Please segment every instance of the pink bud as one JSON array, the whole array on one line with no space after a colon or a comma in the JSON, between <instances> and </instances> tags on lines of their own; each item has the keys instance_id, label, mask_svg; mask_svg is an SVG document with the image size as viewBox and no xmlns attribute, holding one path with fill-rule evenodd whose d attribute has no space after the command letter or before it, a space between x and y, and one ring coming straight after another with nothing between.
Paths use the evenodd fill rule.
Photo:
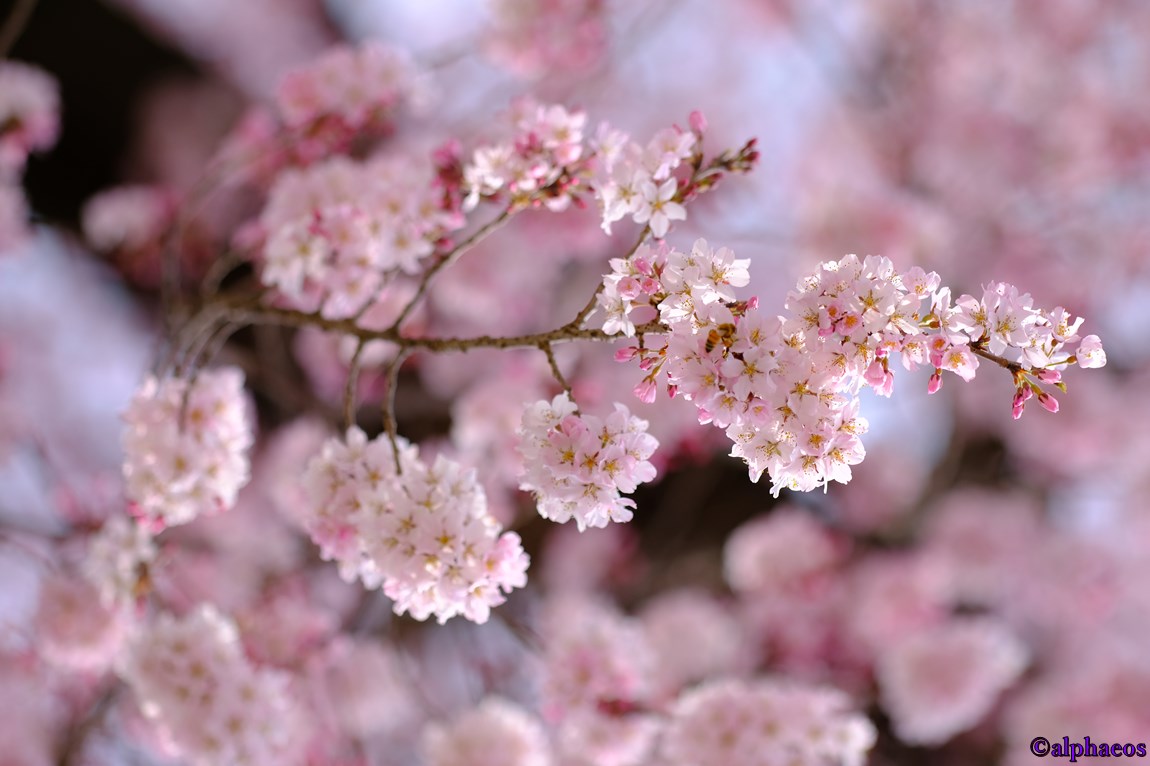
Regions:
<instances>
[{"instance_id":1,"label":"pink bud","mask_svg":"<svg viewBox=\"0 0 1150 766\"><path fill-rule=\"evenodd\" d=\"M614 357L616 362L627 362L634 358L639 352L639 347L630 346L615 350Z\"/></svg>"},{"instance_id":2,"label":"pink bud","mask_svg":"<svg viewBox=\"0 0 1150 766\"><path fill-rule=\"evenodd\" d=\"M693 132L701 135L706 132L708 126L707 121L703 113L699 110L693 110L689 116L689 124Z\"/></svg>"},{"instance_id":3,"label":"pink bud","mask_svg":"<svg viewBox=\"0 0 1150 766\"><path fill-rule=\"evenodd\" d=\"M648 371L656 361L654 357L649 356L642 359L639 364L639 368L644 371Z\"/></svg>"},{"instance_id":4,"label":"pink bud","mask_svg":"<svg viewBox=\"0 0 1150 766\"><path fill-rule=\"evenodd\" d=\"M1028 387L1016 390L1012 403L1012 417L1017 420L1021 417L1026 401L1029 397L1030 390Z\"/></svg>"},{"instance_id":5,"label":"pink bud","mask_svg":"<svg viewBox=\"0 0 1150 766\"><path fill-rule=\"evenodd\" d=\"M1059 409L1059 405L1057 400L1047 392L1038 392L1038 398L1039 404L1052 413L1057 413Z\"/></svg>"},{"instance_id":6,"label":"pink bud","mask_svg":"<svg viewBox=\"0 0 1150 766\"><path fill-rule=\"evenodd\" d=\"M942 384L941 370L936 370L936 372L932 374L928 382L927 390L928 394L934 394L941 388Z\"/></svg>"},{"instance_id":7,"label":"pink bud","mask_svg":"<svg viewBox=\"0 0 1150 766\"><path fill-rule=\"evenodd\" d=\"M669 398L674 398L677 394L677 385L667 385L667 391Z\"/></svg>"},{"instance_id":8,"label":"pink bud","mask_svg":"<svg viewBox=\"0 0 1150 766\"><path fill-rule=\"evenodd\" d=\"M656 398L656 385L654 379L649 377L644 379L634 387L633 391L636 397L642 401L649 404L654 402Z\"/></svg>"},{"instance_id":9,"label":"pink bud","mask_svg":"<svg viewBox=\"0 0 1150 766\"><path fill-rule=\"evenodd\" d=\"M1043 369L1036 372L1036 376L1039 380L1050 383L1056 383L1061 381L1061 372L1056 370Z\"/></svg>"},{"instance_id":10,"label":"pink bud","mask_svg":"<svg viewBox=\"0 0 1150 766\"><path fill-rule=\"evenodd\" d=\"M754 310L758 309L759 305L759 300L758 296L752 296L747 302L748 310Z\"/></svg>"}]
</instances>

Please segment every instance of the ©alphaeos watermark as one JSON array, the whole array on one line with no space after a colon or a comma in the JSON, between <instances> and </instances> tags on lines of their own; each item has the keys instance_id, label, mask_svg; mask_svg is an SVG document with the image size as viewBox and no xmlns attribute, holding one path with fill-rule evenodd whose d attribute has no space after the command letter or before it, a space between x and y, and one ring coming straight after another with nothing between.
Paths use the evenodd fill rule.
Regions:
<instances>
[{"instance_id":1,"label":"\u00a9alphaeos watermark","mask_svg":"<svg viewBox=\"0 0 1150 766\"><path fill-rule=\"evenodd\" d=\"M1030 744L1030 750L1033 755L1040 757L1067 758L1071 763L1076 762L1078 758L1091 757L1112 757L1145 758L1147 754L1147 747L1145 743L1093 742L1088 735L1080 742L1071 740L1065 736L1060 740L1052 742L1047 738L1039 736L1034 738Z\"/></svg>"}]
</instances>

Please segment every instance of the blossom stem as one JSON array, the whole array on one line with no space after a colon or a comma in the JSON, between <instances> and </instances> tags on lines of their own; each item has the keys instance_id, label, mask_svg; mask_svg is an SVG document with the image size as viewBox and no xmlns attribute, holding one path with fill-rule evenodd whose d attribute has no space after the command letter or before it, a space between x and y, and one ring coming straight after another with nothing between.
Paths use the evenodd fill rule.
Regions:
<instances>
[{"instance_id":1,"label":"blossom stem","mask_svg":"<svg viewBox=\"0 0 1150 766\"><path fill-rule=\"evenodd\" d=\"M455 262L466 252L484 239L508 221L518 209L513 206L508 206L496 217L482 226L443 255L425 272L413 297L403 309L390 329L396 331L413 311L426 293L435 275L449 265Z\"/></svg>"},{"instance_id":2,"label":"blossom stem","mask_svg":"<svg viewBox=\"0 0 1150 766\"><path fill-rule=\"evenodd\" d=\"M607 341L623 337L621 333L607 333L599 329L580 328L573 322L545 332L513 336L478 336L459 338L411 338L400 336L396 329L374 330L359 326L353 320L325 318L317 314L282 308L262 306L243 308L237 306L233 318L253 324L268 324L299 327L309 327L349 335L365 340L385 340L407 350L424 350L432 353L461 352L482 348L496 348L500 349L537 347L545 343L558 343L578 340ZM666 328L656 320L636 327L636 331L649 334L665 332Z\"/></svg>"},{"instance_id":3,"label":"blossom stem","mask_svg":"<svg viewBox=\"0 0 1150 766\"><path fill-rule=\"evenodd\" d=\"M983 358L993 362L1006 369L1014 374L1018 374L1024 372L1024 368L1019 364L992 353L976 344L971 344L969 347L972 352Z\"/></svg>"},{"instance_id":4,"label":"blossom stem","mask_svg":"<svg viewBox=\"0 0 1150 766\"><path fill-rule=\"evenodd\" d=\"M539 348L545 353L553 375L565 391L573 400L573 396L571 387L559 368L553 353L552 347L550 342L543 342L539 344Z\"/></svg>"},{"instance_id":5,"label":"blossom stem","mask_svg":"<svg viewBox=\"0 0 1150 766\"><path fill-rule=\"evenodd\" d=\"M356 409L357 389L361 357L367 342L361 338L357 344L354 352L349 363L348 376L344 394L343 408L345 429L350 429L356 422L355 413Z\"/></svg>"},{"instance_id":6,"label":"blossom stem","mask_svg":"<svg viewBox=\"0 0 1150 766\"><path fill-rule=\"evenodd\" d=\"M385 430L388 436L392 450L397 475L402 475L402 468L400 460L400 452L397 440L397 426L395 402L399 376L399 371L407 354L407 350L401 348L389 366L387 372L387 387L384 398L383 409L383 418Z\"/></svg>"}]
</instances>

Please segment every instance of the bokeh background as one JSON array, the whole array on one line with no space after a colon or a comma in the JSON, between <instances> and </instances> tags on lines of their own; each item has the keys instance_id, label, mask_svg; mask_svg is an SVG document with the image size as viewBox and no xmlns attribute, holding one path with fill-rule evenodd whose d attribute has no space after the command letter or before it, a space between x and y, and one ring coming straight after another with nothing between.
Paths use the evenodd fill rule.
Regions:
<instances>
[{"instance_id":1,"label":"bokeh background","mask_svg":"<svg viewBox=\"0 0 1150 766\"><path fill-rule=\"evenodd\" d=\"M1016 284L1041 307L1066 306L1105 342L1106 369L1072 374L1056 416L1035 408L1011 422L1009 376L984 368L976 381L926 397L926 373L900 374L893 399L865 398L868 456L849 485L774 499L680 401L642 405L629 393L637 379L604 349L562 349L577 392L595 407L620 399L650 420L664 447L659 482L639 492L636 522L576 539L533 516L529 501L503 476L508 428L499 391L526 382L524 399L544 395L528 360L426 358L406 367L397 396L400 432L416 441L463 444L492 481L492 511L519 529L533 558L532 585L491 625L425 626L390 617L387 603L337 581L277 506L277 488L327 424L337 426L348 355L318 332L242 329L219 357L244 369L256 404L266 476L235 520L199 525L170 542L170 582L157 585L175 611L206 598L248 615L252 634L290 635L293 650L271 660L312 683L337 642L379 640L408 676L342 691L363 709L315 701L333 735L311 763L419 763L410 735L496 691L534 709L536 664L556 661L521 631L568 589L594 593L656 635L650 604L673 593L690 592L732 620L731 657L703 675L776 675L846 688L879 729L870 764L1028 763L1032 736L1144 739L1150 731L1150 604L1146 600L1150 538L1150 377L1150 5L1138 0L862 0L599 1L175 0L45 0L4 5L0 18L32 8L7 57L40 66L60 81L61 135L54 149L31 157L23 177L31 228L0 253L0 699L37 701L0 725L0 742L26 742L20 763L167 763L121 693L108 704L103 676L61 671L36 650L41 582L74 559L87 529L121 509L119 414L163 347L165 306L156 282L156 250L101 248L85 239L84 206L103 189L142 184L174 201L192 198L220 144L250 107L273 99L280 77L338 44L373 39L410 50L429 75L425 104L399 118L386 146L413 152L445 140L488 138L498 114L521 94L570 105L641 137L703 110L710 150L759 139L760 167L698 201L670 238L684 248L700 235L752 259L750 293L779 308L798 278L824 260L872 253L937 271L958 295L999 279ZM444 332L520 333L556 324L579 307L632 232L602 237L594 215L531 216L471 254L431 297L429 326ZM995 622L1026 652L1025 668L996 686L988 657L931 657L917 684L895 680L895 646L973 616ZM197 214L199 245L185 258L193 276L263 204L258 192L232 190L211 198ZM748 590L730 583L731 534L749 522L798 517L804 532L766 532L760 584ZM276 624L269 582L281 587L314 624ZM364 427L378 430L379 371L366 368L361 389ZM555 744L560 762L659 764ZM942 669L963 666L986 687L975 691L947 688ZM915 710L957 722L932 736ZM966 693L976 713L946 709Z\"/></svg>"}]
</instances>

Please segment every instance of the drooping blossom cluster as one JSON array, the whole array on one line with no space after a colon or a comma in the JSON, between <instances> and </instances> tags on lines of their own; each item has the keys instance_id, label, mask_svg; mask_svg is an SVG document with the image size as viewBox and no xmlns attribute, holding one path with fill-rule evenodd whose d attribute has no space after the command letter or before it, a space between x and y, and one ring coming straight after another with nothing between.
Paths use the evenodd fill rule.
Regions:
<instances>
[{"instance_id":1,"label":"drooping blossom cluster","mask_svg":"<svg viewBox=\"0 0 1150 766\"><path fill-rule=\"evenodd\" d=\"M662 755L671 766L726 766L730 764L761 766L784 763L800 766L861 766L876 737L875 728L866 717L854 711L851 701L844 693L828 687L810 687L784 680L760 679L755 681L721 680L704 684L683 695L675 706L662 743Z\"/></svg>"},{"instance_id":2,"label":"drooping blossom cluster","mask_svg":"<svg viewBox=\"0 0 1150 766\"><path fill-rule=\"evenodd\" d=\"M287 170L279 176L259 221L267 235L261 276L264 283L274 287L295 307L320 311L327 317L340 318L354 315L376 298L389 281L418 272L424 259L434 252L437 240L464 225L462 216L441 207L441 198L433 188L434 168L403 156L384 156L362 163L340 156L304 169Z\"/></svg>"},{"instance_id":3,"label":"drooping blossom cluster","mask_svg":"<svg viewBox=\"0 0 1150 766\"><path fill-rule=\"evenodd\" d=\"M1001 693L1018 679L1026 665L1027 649L1015 636L996 620L987 617L953 621L932 629L914 633L881 655L877 673L882 699L900 739L911 744L939 744L972 727L990 712Z\"/></svg>"},{"instance_id":4,"label":"drooping blossom cluster","mask_svg":"<svg viewBox=\"0 0 1150 766\"><path fill-rule=\"evenodd\" d=\"M485 36L486 49L492 59L520 76L537 77L556 71L589 69L604 55L607 43L604 0L492 0L489 4L492 16L489 34Z\"/></svg>"},{"instance_id":5,"label":"drooping blossom cluster","mask_svg":"<svg viewBox=\"0 0 1150 766\"><path fill-rule=\"evenodd\" d=\"M121 674L135 694L145 715L157 724L162 736L178 755L195 765L291 763L300 762L303 721L290 693L289 677L281 672L252 665L244 656L235 624L210 605L202 605L181 618L162 613L134 638L122 656Z\"/></svg>"},{"instance_id":6,"label":"drooping blossom cluster","mask_svg":"<svg viewBox=\"0 0 1150 766\"><path fill-rule=\"evenodd\" d=\"M409 55L404 51L372 41L356 46L339 46L316 60L284 75L276 94L275 108L291 138L282 145L294 155L294 164L308 164L336 152L345 151L355 138L364 135L380 135L390 130L398 109L403 103L426 99L426 85ZM259 152L261 147L251 146L252 151Z\"/></svg>"},{"instance_id":7,"label":"drooping blossom cluster","mask_svg":"<svg viewBox=\"0 0 1150 766\"><path fill-rule=\"evenodd\" d=\"M86 579L70 576L64 573L54 573L45 579L40 587L39 604L34 623L39 650L44 658L54 665L71 669L102 671L109 667L120 649L127 633L128 614L101 599L96 587Z\"/></svg>"},{"instance_id":8,"label":"drooping blossom cluster","mask_svg":"<svg viewBox=\"0 0 1150 766\"><path fill-rule=\"evenodd\" d=\"M999 615L1003 602L976 617L959 613L963 607L988 603L971 599L960 583L966 564L923 554L931 548L895 552L866 550L850 557L842 538L807 513L788 506L743 524L728 540L724 548L726 579L740 600L740 610L768 648L772 667L801 672L808 668L830 668L849 688L870 687L901 742L935 747L980 724L1002 703L1004 692L1018 684L1034 652L1020 640L1016 610ZM1018 561L1020 548L1043 539L1036 528L1005 550L970 549L970 566L978 565L978 557ZM1012 516L1014 510L1004 496L985 496L984 500L998 500L993 517ZM992 535L1019 520L997 521ZM1017 570L1013 578L1031 578Z\"/></svg>"},{"instance_id":9,"label":"drooping blossom cluster","mask_svg":"<svg viewBox=\"0 0 1150 766\"><path fill-rule=\"evenodd\" d=\"M27 233L27 204L20 182L29 154L50 148L56 141L59 130L59 95L57 82L51 75L36 67L16 61L4 60L0 62L0 252L21 242Z\"/></svg>"},{"instance_id":10,"label":"drooping blossom cluster","mask_svg":"<svg viewBox=\"0 0 1150 766\"><path fill-rule=\"evenodd\" d=\"M448 724L431 724L423 732L423 748L426 766L549 766L553 763L546 735L540 722L514 703L497 697L489 697Z\"/></svg>"},{"instance_id":11,"label":"drooping blossom cluster","mask_svg":"<svg viewBox=\"0 0 1150 766\"><path fill-rule=\"evenodd\" d=\"M82 222L85 238L92 246L101 251L112 251L120 248L139 249L156 244L169 224L176 210L176 200L164 189L150 186L135 185L116 187L104 191L89 200L85 205L82 216Z\"/></svg>"},{"instance_id":12,"label":"drooping blossom cluster","mask_svg":"<svg viewBox=\"0 0 1150 766\"><path fill-rule=\"evenodd\" d=\"M647 646L639 622L624 615L608 603L587 595L565 594L553 599L542 626L546 647L541 685L543 713L551 721L561 721L570 716L597 712L613 706L632 710L649 699L651 672L655 658Z\"/></svg>"},{"instance_id":13,"label":"drooping blossom cluster","mask_svg":"<svg viewBox=\"0 0 1150 766\"><path fill-rule=\"evenodd\" d=\"M125 273L139 283L150 285L159 285L161 251L165 243L165 235L173 224L179 201L173 191L157 186L139 184L115 187L102 191L87 201L82 211L82 227L86 241L97 251L111 255ZM178 246L187 244L179 241Z\"/></svg>"},{"instance_id":14,"label":"drooping blossom cluster","mask_svg":"<svg viewBox=\"0 0 1150 766\"><path fill-rule=\"evenodd\" d=\"M326 558L337 561L344 579L360 578L367 587L380 587L394 601L396 614L408 613L421 621L433 615L441 622L460 614L475 622L486 622L491 608L505 601L505 594L525 584L528 560L516 532L505 532L487 511L486 499L474 473L441 455L430 465L420 460L417 448L397 437L398 453L386 435L369 441L361 429L352 427L344 440L330 439L306 470L309 504L304 513L304 525Z\"/></svg>"},{"instance_id":15,"label":"drooping blossom cluster","mask_svg":"<svg viewBox=\"0 0 1150 766\"><path fill-rule=\"evenodd\" d=\"M616 354L621 361L638 357L647 375L634 391L646 401L654 400L658 373L665 371L670 394L681 393L699 409L699 421L723 428L734 444L731 454L747 461L753 481L767 471L776 492L783 487L806 491L833 481L849 482L852 468L866 455L860 439L868 424L859 414L858 392L867 385L883 397L892 394L894 378L888 363L896 350L908 371L922 365L934 368L927 391L938 391L944 369L968 380L974 376L980 355L998 356L1005 367L1012 362L999 354L1015 348L1015 417L1032 394L1048 409L1057 410L1057 403L1038 383L1061 384L1061 369L1076 361L1089 368L1106 363L1097 336L1080 337L1075 333L1082 320L1071 320L1063 308L1047 313L1031 308L1029 296L1019 296L1015 288L999 283L989 287L982 302L964 294L951 306L949 288L940 288L938 275L915 267L899 275L888 258L848 256L836 262L826 262L788 295L786 316L769 317L759 311L757 301L736 301L733 288L748 283L748 260L738 260L725 248L715 250L699 239L689 254L666 248L639 247L628 259L614 259L597 301L605 313L604 332L636 335L633 312L657 323L647 330L668 335L662 347L630 347Z\"/></svg>"},{"instance_id":16,"label":"drooping blossom cluster","mask_svg":"<svg viewBox=\"0 0 1150 766\"><path fill-rule=\"evenodd\" d=\"M56 141L59 130L59 96L57 83L50 75L36 67L19 62L5 60L0 65L0 176L7 178L21 172L29 154L50 148Z\"/></svg>"},{"instance_id":17,"label":"drooping blossom cluster","mask_svg":"<svg viewBox=\"0 0 1150 766\"><path fill-rule=\"evenodd\" d=\"M639 484L651 481L655 476L655 467L648 461L659 444L647 432L647 422L632 415L624 405L616 404L614 412L605 418L580 414L569 394L558 394L551 402L539 401L525 408L520 432L524 469L520 488L535 494L540 515L561 524L574 519L579 529L605 526L611 522L627 522L633 517L634 500L619 494L633 492Z\"/></svg>"},{"instance_id":18,"label":"drooping blossom cluster","mask_svg":"<svg viewBox=\"0 0 1150 766\"><path fill-rule=\"evenodd\" d=\"M109 519L89 540L87 555L84 561L84 574L96 587L101 600L108 606L122 607L131 605L136 601L138 587L145 570L156 559L157 547L153 537L144 526L124 516L116 516Z\"/></svg>"},{"instance_id":19,"label":"drooping blossom cluster","mask_svg":"<svg viewBox=\"0 0 1150 766\"><path fill-rule=\"evenodd\" d=\"M248 482L250 469L248 452L254 438L243 387L243 373L235 367L201 371L194 379L149 377L137 392L124 415L125 427L123 435L125 489L131 514L152 531L189 522L199 516L224 510L234 505L239 489Z\"/></svg>"}]
</instances>

